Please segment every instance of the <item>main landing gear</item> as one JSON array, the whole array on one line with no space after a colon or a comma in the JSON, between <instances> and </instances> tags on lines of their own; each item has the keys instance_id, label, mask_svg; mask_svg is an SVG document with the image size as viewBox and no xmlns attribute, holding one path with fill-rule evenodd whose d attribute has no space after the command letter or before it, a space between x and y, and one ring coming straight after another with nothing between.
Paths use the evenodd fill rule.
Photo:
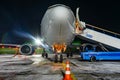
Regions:
<instances>
[{"instance_id":1,"label":"main landing gear","mask_svg":"<svg viewBox=\"0 0 120 80\"><path fill-rule=\"evenodd\" d=\"M70 53L66 53L67 58L72 57L73 57L73 53L71 51Z\"/></svg>"},{"instance_id":2,"label":"main landing gear","mask_svg":"<svg viewBox=\"0 0 120 80\"><path fill-rule=\"evenodd\" d=\"M46 53L42 53L42 57L48 58L48 53L44 52Z\"/></svg>"},{"instance_id":3,"label":"main landing gear","mask_svg":"<svg viewBox=\"0 0 120 80\"><path fill-rule=\"evenodd\" d=\"M48 54L43 47L43 50L42 57L45 58L43 57L48 58Z\"/></svg>"}]
</instances>

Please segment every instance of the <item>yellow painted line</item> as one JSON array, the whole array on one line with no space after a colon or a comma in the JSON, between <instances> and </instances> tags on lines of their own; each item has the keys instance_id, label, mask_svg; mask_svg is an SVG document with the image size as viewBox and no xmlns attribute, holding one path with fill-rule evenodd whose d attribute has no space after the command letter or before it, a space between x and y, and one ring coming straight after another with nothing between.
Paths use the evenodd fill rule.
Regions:
<instances>
[{"instance_id":1,"label":"yellow painted line","mask_svg":"<svg viewBox=\"0 0 120 80\"><path fill-rule=\"evenodd\" d=\"M63 68L65 71L66 65L63 61L62 66L63 64Z\"/></svg>"},{"instance_id":2,"label":"yellow painted line","mask_svg":"<svg viewBox=\"0 0 120 80\"><path fill-rule=\"evenodd\" d=\"M74 80L78 80L72 72L71 74L71 78Z\"/></svg>"}]
</instances>

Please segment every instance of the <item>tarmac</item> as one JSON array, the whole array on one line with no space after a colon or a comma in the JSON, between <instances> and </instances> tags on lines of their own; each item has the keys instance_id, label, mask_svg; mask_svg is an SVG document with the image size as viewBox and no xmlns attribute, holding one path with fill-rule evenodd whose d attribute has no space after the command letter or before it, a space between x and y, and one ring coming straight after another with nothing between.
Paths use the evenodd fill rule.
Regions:
<instances>
[{"instance_id":1,"label":"tarmac","mask_svg":"<svg viewBox=\"0 0 120 80\"><path fill-rule=\"evenodd\" d=\"M63 78L63 71L64 73L63 64L61 63L55 63L51 60L40 57L42 56L40 55L24 56L24 55L13 57L13 55L0 55L0 80L62 80ZM120 61L99 61L95 62L83 61L80 60L80 56L78 55L74 55L73 58L69 58L71 64L70 65L71 70L72 74L76 77L76 80L120 80ZM52 59L53 59L54 54L49 54L49 58ZM64 62L66 61L66 57L64 54Z\"/></svg>"}]
</instances>

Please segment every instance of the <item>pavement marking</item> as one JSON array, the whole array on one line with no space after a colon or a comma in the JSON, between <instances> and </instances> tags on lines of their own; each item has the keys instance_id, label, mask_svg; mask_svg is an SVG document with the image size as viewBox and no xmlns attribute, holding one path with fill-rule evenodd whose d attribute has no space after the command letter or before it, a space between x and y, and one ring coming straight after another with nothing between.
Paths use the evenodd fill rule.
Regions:
<instances>
[{"instance_id":1,"label":"pavement marking","mask_svg":"<svg viewBox=\"0 0 120 80\"><path fill-rule=\"evenodd\" d=\"M71 71L71 76L73 80L78 80L72 72Z\"/></svg>"}]
</instances>

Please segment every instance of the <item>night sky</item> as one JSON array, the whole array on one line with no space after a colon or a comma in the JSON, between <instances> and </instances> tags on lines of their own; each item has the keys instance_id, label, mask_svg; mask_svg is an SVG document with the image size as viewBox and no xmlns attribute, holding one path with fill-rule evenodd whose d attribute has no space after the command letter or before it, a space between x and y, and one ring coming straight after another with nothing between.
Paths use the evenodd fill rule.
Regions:
<instances>
[{"instance_id":1,"label":"night sky","mask_svg":"<svg viewBox=\"0 0 120 80\"><path fill-rule=\"evenodd\" d=\"M120 33L120 7L119 2L117 2L114 0L113 1L109 0L72 0L2 0L4 1L0 1L0 43L16 43L20 44L30 40L31 39L26 36L21 36L15 33L18 32L16 31L23 33L27 33L33 36L38 36L40 33L40 24L43 16L49 6L56 4L63 4L69 6L75 14L76 8L79 7L80 7L80 20L93 25L98 26L105 29L110 30L114 32Z\"/></svg>"}]
</instances>

